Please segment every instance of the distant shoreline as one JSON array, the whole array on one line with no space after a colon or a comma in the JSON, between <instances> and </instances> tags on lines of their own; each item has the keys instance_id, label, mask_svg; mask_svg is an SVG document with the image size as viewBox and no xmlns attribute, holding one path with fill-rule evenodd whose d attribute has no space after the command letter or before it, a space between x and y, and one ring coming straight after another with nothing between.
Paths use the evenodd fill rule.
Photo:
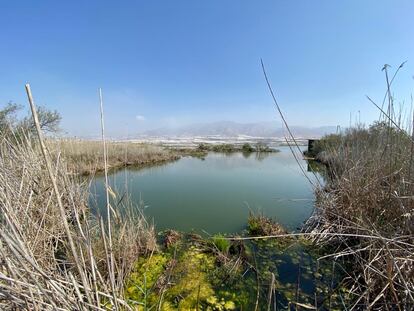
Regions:
<instances>
[{"instance_id":1,"label":"distant shoreline","mask_svg":"<svg viewBox=\"0 0 414 311\"><path fill-rule=\"evenodd\" d=\"M214 145L218 145L231 144L236 146L240 146L247 143L254 145L260 143L273 147L286 146L288 145L284 138L251 137L247 136L226 137L220 136L197 136L193 137L175 136L166 136L164 137L142 137L131 139L125 139L113 140L117 142L127 142L151 144L155 144L170 147L196 147L201 144ZM297 144L301 146L306 146L308 139L306 138L295 138ZM293 144L293 140L288 140L288 144Z\"/></svg>"}]
</instances>

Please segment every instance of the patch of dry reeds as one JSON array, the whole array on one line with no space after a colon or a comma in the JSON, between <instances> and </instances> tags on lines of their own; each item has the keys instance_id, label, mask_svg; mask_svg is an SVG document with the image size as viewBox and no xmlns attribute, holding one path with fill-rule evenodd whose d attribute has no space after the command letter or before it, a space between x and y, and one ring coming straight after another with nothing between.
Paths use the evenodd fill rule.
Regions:
<instances>
[{"instance_id":1,"label":"patch of dry reeds","mask_svg":"<svg viewBox=\"0 0 414 311\"><path fill-rule=\"evenodd\" d=\"M327 135L315 147L316 158L327 166L326 184L310 182L315 188L317 198L315 212L304 227L303 232L294 235L301 235L314 241L317 245L331 247L332 253L326 256L334 259L345 258L351 267L346 270L347 276L343 281L343 289L349 293L348 297L343 297L342 301L352 301L352 305L343 305L346 310L411 310L414 306L414 143L414 118L408 117L408 122L403 123L403 110L397 111L392 94L391 87L397 74L404 64L403 62L389 80L388 73L388 65L384 65L387 89L381 106L368 97L369 101L378 108L381 114L379 121L367 129L360 124L340 134ZM271 95L290 136L293 136L273 92L262 61L263 72ZM281 237L281 234L259 238ZM297 144L290 146L293 154Z\"/></svg>"},{"instance_id":2,"label":"patch of dry reeds","mask_svg":"<svg viewBox=\"0 0 414 311\"><path fill-rule=\"evenodd\" d=\"M135 142L123 142L107 141L107 151L108 169L130 166L143 166L172 161L180 159L180 155L176 152L157 145L139 143ZM91 141L76 139L60 139L50 141L51 151L56 154L60 152L67 163L69 172L82 175L90 175L96 172L104 172L104 156L101 142L97 141Z\"/></svg>"},{"instance_id":3,"label":"patch of dry reeds","mask_svg":"<svg viewBox=\"0 0 414 311\"><path fill-rule=\"evenodd\" d=\"M313 237L316 243L337 247L337 251L332 254L332 258L344 257L352 262L352 268L348 272L346 283L354 302L351 308L358 309L406 310L414 307L414 168L413 157L414 145L411 121L404 127L393 107L393 98L390 97L388 112L384 112L383 118L368 128L360 126L350 129L341 134L331 135L321 140L318 147L321 151L317 157L328 166L327 182L325 187L317 189L317 197L316 212L307 223L306 232L318 234Z\"/></svg>"},{"instance_id":4,"label":"patch of dry reeds","mask_svg":"<svg viewBox=\"0 0 414 311\"><path fill-rule=\"evenodd\" d=\"M87 208L88 187L74 176L68 173L67 161L62 161L62 153L48 151L56 147L44 143L40 132L38 140L26 137L15 139L10 134L0 137L0 310L107 310L108 307L127 310L131 309L123 298L124 281L132 267L134 261L142 255L156 249L154 227L147 223L143 215L124 198L116 200L121 213L115 213L111 221L111 231L107 230L108 223L99 216L92 215ZM116 259L111 267L108 244L111 240L111 251Z\"/></svg>"}]
</instances>

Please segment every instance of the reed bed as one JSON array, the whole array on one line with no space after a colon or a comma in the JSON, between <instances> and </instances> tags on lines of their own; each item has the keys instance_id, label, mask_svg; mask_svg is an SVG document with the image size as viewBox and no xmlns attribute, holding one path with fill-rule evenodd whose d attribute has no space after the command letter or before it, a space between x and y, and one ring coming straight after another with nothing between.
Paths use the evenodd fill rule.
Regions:
<instances>
[{"instance_id":1,"label":"reed bed","mask_svg":"<svg viewBox=\"0 0 414 311\"><path fill-rule=\"evenodd\" d=\"M141 166L152 165L177 160L181 157L178 152L156 145L131 142L123 142L107 141L107 163L108 169L113 169L126 166ZM69 172L84 175L90 175L96 172L104 172L104 158L102 142L98 141L90 141L75 139L54 139L49 142L52 152L56 155L60 153L66 161Z\"/></svg>"},{"instance_id":2,"label":"reed bed","mask_svg":"<svg viewBox=\"0 0 414 311\"><path fill-rule=\"evenodd\" d=\"M327 182L325 187L319 187L316 191L317 197L315 214L310 218L305 228L306 232L315 234L311 239L319 245L326 245L335 250L328 256L335 259L344 258L352 262L352 269L347 270L348 275L344 281L354 304L346 307L353 309L408 310L414 307L414 170L413 156L414 144L408 125L404 131L401 125L394 125L390 120L391 115L367 128L360 126L347 130L343 133L326 137L319 142L317 158L328 166Z\"/></svg>"},{"instance_id":3,"label":"reed bed","mask_svg":"<svg viewBox=\"0 0 414 311\"><path fill-rule=\"evenodd\" d=\"M383 67L387 87L382 104L378 104L369 97L366 98L380 111L380 119L368 128L359 123L341 133L325 136L313 148L315 158L326 165L325 183L320 182L318 178L316 183L304 175L315 189L316 203L314 213L306 223L301 233L293 234L310 239L319 247L326 247L328 254L320 259L331 258L341 266L340 260L351 264L347 267L342 267L347 275L341 283L342 290L347 292L347 297L340 297L345 310L412 310L414 306L414 130L413 102L407 117L404 105L396 105L392 92L392 84L405 62L399 66L390 78L388 72L389 64ZM262 60L262 70L272 98L293 143L289 145L296 160L301 152L272 89ZM283 236L274 234L274 238ZM303 169L299 161L297 165Z\"/></svg>"},{"instance_id":4,"label":"reed bed","mask_svg":"<svg viewBox=\"0 0 414 311\"><path fill-rule=\"evenodd\" d=\"M125 279L137 258L155 250L156 246L154 227L148 223L136 207L131 206L126 196L113 195L117 205L110 208L121 212L112 214L110 237L111 241L111 252L115 260L112 268L110 264L110 253L108 247L109 236L106 220L99 216L91 215L87 206L88 186L75 176L68 174L68 162L62 161L62 155L52 153L51 169L53 176L49 175L47 163L37 140L26 137L17 141L12 136L0 137L0 306L0 310L108 310L106 308L131 309L124 299ZM55 148L46 144L47 149Z\"/></svg>"}]
</instances>

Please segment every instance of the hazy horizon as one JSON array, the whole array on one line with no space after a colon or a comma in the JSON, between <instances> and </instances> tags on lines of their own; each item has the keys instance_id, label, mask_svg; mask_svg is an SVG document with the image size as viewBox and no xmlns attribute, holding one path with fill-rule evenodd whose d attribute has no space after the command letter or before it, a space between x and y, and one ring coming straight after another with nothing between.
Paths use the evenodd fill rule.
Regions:
<instances>
[{"instance_id":1,"label":"hazy horizon","mask_svg":"<svg viewBox=\"0 0 414 311\"><path fill-rule=\"evenodd\" d=\"M111 139L140 139L144 138L148 139L155 138L192 138L201 137L220 136L224 139L228 138L243 137L275 139L284 139L284 137L289 137L289 134L284 126L279 125L275 122L268 122L270 121L244 123L225 120L219 121L195 123L178 126L168 126L158 127L150 129L132 132L127 132L117 135L106 135ZM295 137L308 138L317 138L327 134L333 133L347 128L343 127L331 125L326 125L315 127L303 125L289 125L290 129ZM86 133L78 136L60 131L56 135L71 138L100 139L101 134L90 134Z\"/></svg>"},{"instance_id":2,"label":"hazy horizon","mask_svg":"<svg viewBox=\"0 0 414 311\"><path fill-rule=\"evenodd\" d=\"M126 1L121 4L106 1L70 2L43 1L39 2L17 1L1 3L0 38L3 47L0 51L0 108L11 101L28 107L23 84L30 82L36 103L61 112L62 118L62 131L71 136L89 136L100 135L98 88L103 88L106 127L108 136L123 136L127 133L138 133L161 127L181 127L196 123L207 123L228 120L240 123L275 122L276 129L282 125L267 89L260 66L260 58L264 59L271 82L286 118L291 125L314 127L327 125L344 127L357 120L369 124L379 116L378 110L365 98L367 94L381 104L386 88L385 77L381 69L386 62L394 72L403 61L408 61L397 77L392 89L397 103L409 102L414 84L412 77L414 73L414 20L410 16L414 9L414 1L360 1L354 0L345 2L314 1L310 2L290 1L235 2L229 1L193 2Z\"/></svg>"}]
</instances>

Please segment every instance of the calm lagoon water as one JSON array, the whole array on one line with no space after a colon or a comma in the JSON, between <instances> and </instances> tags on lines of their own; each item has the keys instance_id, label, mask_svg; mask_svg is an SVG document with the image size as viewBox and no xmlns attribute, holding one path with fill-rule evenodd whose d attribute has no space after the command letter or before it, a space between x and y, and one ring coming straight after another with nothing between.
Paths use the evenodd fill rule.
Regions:
<instances>
[{"instance_id":1,"label":"calm lagoon water","mask_svg":"<svg viewBox=\"0 0 414 311\"><path fill-rule=\"evenodd\" d=\"M142 199L145 203L145 214L153 220L158 230L170 228L187 232L193 230L199 233L236 233L245 230L249 211L260 212L275 219L289 230L293 230L302 225L312 212L314 201L313 188L302 174L298 165L287 147L281 147L279 153L244 155L240 153L227 154L211 153L203 160L189 157L162 166L140 169L129 168L116 171L110 175L110 186L121 192L127 191L137 205ZM281 247L278 240L271 239L264 241L254 241L246 242L246 246L254 251L256 267L262 273L275 273L277 280L277 304L279 309L295 310L288 302L296 299L298 284L300 278L300 302L312 305L316 296L320 302L318 305L321 310L329 310L322 304L334 281L331 262L318 261L313 249L296 242L287 247ZM250 270L237 285L240 293L249 298L246 307L249 311L254 309L257 292L257 274ZM92 192L99 207L105 207L104 177L98 176L92 184ZM268 286L261 286L260 297L268 297ZM262 304L259 310L266 310L267 304ZM308 172L308 177L314 179L313 173ZM301 160L304 167L308 167L306 162Z\"/></svg>"},{"instance_id":2,"label":"calm lagoon water","mask_svg":"<svg viewBox=\"0 0 414 311\"><path fill-rule=\"evenodd\" d=\"M149 219L154 221L157 229L161 230L169 228L187 232L193 229L198 232L219 233L234 233L242 231L246 226L249 211L260 212L273 218L290 230L294 230L304 222L312 212L314 200L312 187L301 172L289 149L285 147L280 147L281 153L258 154L254 153L247 155L240 153L227 154L217 153L209 153L205 159L186 157L178 161L155 167L140 169L128 168L114 172L109 177L111 187L122 193L127 190L133 201L137 203L143 200L145 204L145 213ZM105 206L104 178L98 175L92 183L91 190L98 206ZM304 160L302 165L307 166ZM312 174L308 173L312 179Z\"/></svg>"}]
</instances>

